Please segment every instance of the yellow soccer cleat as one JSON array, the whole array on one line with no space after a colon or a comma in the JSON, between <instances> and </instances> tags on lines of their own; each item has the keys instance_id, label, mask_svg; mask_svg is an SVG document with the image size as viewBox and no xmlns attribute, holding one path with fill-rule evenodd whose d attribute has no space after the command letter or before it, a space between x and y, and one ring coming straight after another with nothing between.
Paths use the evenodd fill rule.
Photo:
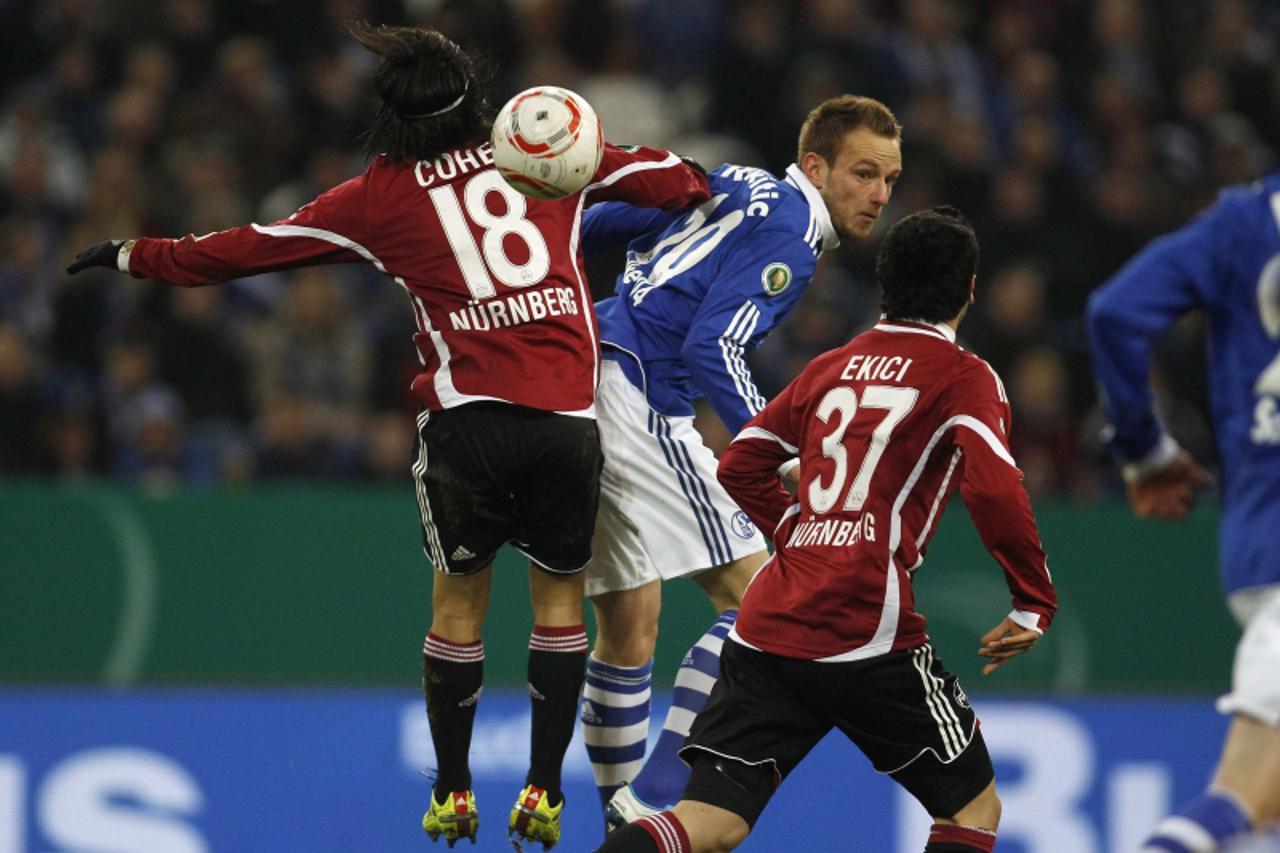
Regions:
<instances>
[{"instance_id":1,"label":"yellow soccer cleat","mask_svg":"<svg viewBox=\"0 0 1280 853\"><path fill-rule=\"evenodd\" d=\"M509 833L517 850L522 849L519 845L520 840L541 841L544 850L550 850L560 839L560 817L564 804L563 800L553 807L549 803L546 791L533 785L527 785L521 792L510 814Z\"/></svg>"},{"instance_id":2,"label":"yellow soccer cleat","mask_svg":"<svg viewBox=\"0 0 1280 853\"><path fill-rule=\"evenodd\" d=\"M451 849L460 838L469 838L475 845L478 826L478 814L476 810L474 793L470 790L451 792L443 802L436 802L433 790L431 797L431 804L422 821L423 829L435 842L442 834Z\"/></svg>"}]
</instances>

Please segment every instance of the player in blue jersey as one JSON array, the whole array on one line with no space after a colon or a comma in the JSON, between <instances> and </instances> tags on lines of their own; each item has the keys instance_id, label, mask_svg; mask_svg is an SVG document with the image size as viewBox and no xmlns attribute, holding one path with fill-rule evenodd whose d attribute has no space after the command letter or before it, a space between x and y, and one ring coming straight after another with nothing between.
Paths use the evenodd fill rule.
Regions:
<instances>
[{"instance_id":1,"label":"player in blue jersey","mask_svg":"<svg viewBox=\"0 0 1280 853\"><path fill-rule=\"evenodd\" d=\"M596 403L606 461L587 589L595 607L598 630L581 706L585 742L611 826L667 808L678 799L690 772L676 754L719 674L719 648L733 623L744 589L767 556L765 539L716 482L716 459L693 427L694 401L704 397L731 432L736 432L766 404L755 385L745 357L794 308L813 275L819 256L841 241L869 235L901 172L900 126L888 108L873 99L848 95L826 101L811 112L800 131L797 159L781 178L756 168L724 164L709 176L713 199L683 214L656 213L615 203L593 206L584 217L583 242L586 252L629 241L626 266L614 296L597 304L605 357ZM663 581L683 575L697 581L721 615L684 658L662 734L645 763L651 674Z\"/></svg>"},{"instance_id":2,"label":"player in blue jersey","mask_svg":"<svg viewBox=\"0 0 1280 853\"><path fill-rule=\"evenodd\" d=\"M1199 308L1208 316L1210 333L1211 406L1221 460L1220 574L1231 611L1245 629L1234 660L1231 692L1218 701L1218 709L1233 716L1219 766L1207 793L1156 826L1143 851L1217 851L1224 840L1280 818L1280 302L1280 175L1278 171L1252 187L1228 189L1211 208L1185 227L1150 244L1090 298L1088 314L1094 366L1112 428L1111 446L1122 462L1130 500L1139 516L1181 519L1189 512L1196 490L1208 486L1208 475L1164 430L1153 412L1148 380L1151 338L1186 312Z\"/></svg>"}]
</instances>

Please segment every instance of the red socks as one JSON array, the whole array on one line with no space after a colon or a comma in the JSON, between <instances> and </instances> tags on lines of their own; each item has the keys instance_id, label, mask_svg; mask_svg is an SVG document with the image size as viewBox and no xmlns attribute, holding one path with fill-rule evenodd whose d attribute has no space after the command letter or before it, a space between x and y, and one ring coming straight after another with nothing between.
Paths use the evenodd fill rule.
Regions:
<instances>
[{"instance_id":1,"label":"red socks","mask_svg":"<svg viewBox=\"0 0 1280 853\"><path fill-rule=\"evenodd\" d=\"M596 849L596 853L660 853L691 853L692 849L688 834L676 816L668 811L632 822L608 834L602 846Z\"/></svg>"},{"instance_id":2,"label":"red socks","mask_svg":"<svg viewBox=\"0 0 1280 853\"><path fill-rule=\"evenodd\" d=\"M646 831L655 843L659 853L691 853L692 847L687 832L678 819L672 812L667 811L638 820L634 823Z\"/></svg>"},{"instance_id":3,"label":"red socks","mask_svg":"<svg viewBox=\"0 0 1280 853\"><path fill-rule=\"evenodd\" d=\"M996 837L995 832L977 828L936 823L932 825L925 853L993 853Z\"/></svg>"}]
</instances>

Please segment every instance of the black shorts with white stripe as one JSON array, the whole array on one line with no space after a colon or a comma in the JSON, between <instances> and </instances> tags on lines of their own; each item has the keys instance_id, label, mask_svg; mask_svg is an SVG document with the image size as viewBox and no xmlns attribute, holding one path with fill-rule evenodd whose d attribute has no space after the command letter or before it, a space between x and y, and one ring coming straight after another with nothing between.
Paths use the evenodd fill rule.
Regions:
<instances>
[{"instance_id":1,"label":"black shorts with white stripe","mask_svg":"<svg viewBox=\"0 0 1280 853\"><path fill-rule=\"evenodd\" d=\"M892 776L935 817L950 818L973 799L995 778L992 764L978 726L978 720L956 678L943 667L928 644L859 661L831 663L786 658L753 650L729 639L722 649L720 676L704 709L697 716L680 755L689 762L700 752L768 770L779 784L832 728L838 728L867 756L878 771ZM703 784L686 796L734 811L752 825L772 793L771 785L762 787L756 803L743 804L742 787L726 780L723 800Z\"/></svg>"},{"instance_id":2,"label":"black shorts with white stripe","mask_svg":"<svg viewBox=\"0 0 1280 853\"><path fill-rule=\"evenodd\" d=\"M448 574L469 574L485 567L503 544L509 542L545 571L570 575L584 569L590 558L603 458L597 426L593 419L540 411L512 404L485 401L418 415L418 453L412 469L416 486L425 553L436 569Z\"/></svg>"}]
</instances>

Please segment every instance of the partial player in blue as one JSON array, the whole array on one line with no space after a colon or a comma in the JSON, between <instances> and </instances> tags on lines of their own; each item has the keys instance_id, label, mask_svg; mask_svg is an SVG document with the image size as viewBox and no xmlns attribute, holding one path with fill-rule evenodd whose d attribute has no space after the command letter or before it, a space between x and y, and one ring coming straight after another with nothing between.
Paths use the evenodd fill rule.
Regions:
<instances>
[{"instance_id":1,"label":"partial player in blue","mask_svg":"<svg viewBox=\"0 0 1280 853\"><path fill-rule=\"evenodd\" d=\"M1211 406L1221 460L1222 515L1220 537L1220 570L1230 609L1244 629L1234 660L1231 692L1219 700L1218 709L1233 716L1219 766L1206 793L1157 825L1142 850L1213 853L1228 839L1280 818L1280 546L1280 324L1280 171L1251 186L1226 190L1214 205L1181 230L1152 242L1090 298L1088 315L1095 372L1113 432L1109 442L1121 462L1131 504L1139 516L1180 519L1188 514L1197 490L1209 485L1208 475L1166 432L1153 412L1149 379L1151 338L1189 310L1202 310L1209 320Z\"/></svg>"},{"instance_id":2,"label":"partial player in blue","mask_svg":"<svg viewBox=\"0 0 1280 853\"><path fill-rule=\"evenodd\" d=\"M593 206L584 216L583 247L588 252L627 242L627 261L614 296L597 304L605 357L597 398L597 416L606 459L587 590L599 625L581 705L584 737L610 825L615 826L667 808L679 798L690 772L676 754L718 676L720 647L732 626L745 588L767 557L765 539L716 481L716 458L693 427L694 401L704 397L733 433L765 406L745 357L797 304L825 250L870 234L901 172L900 125L883 103L849 94L825 102L811 112L800 131L797 159L781 178L757 168L724 164L709 176L713 198L698 208L676 215L612 203ZM652 665L664 579L689 576L704 589L720 616L684 657L662 734L645 763Z\"/></svg>"}]
</instances>

